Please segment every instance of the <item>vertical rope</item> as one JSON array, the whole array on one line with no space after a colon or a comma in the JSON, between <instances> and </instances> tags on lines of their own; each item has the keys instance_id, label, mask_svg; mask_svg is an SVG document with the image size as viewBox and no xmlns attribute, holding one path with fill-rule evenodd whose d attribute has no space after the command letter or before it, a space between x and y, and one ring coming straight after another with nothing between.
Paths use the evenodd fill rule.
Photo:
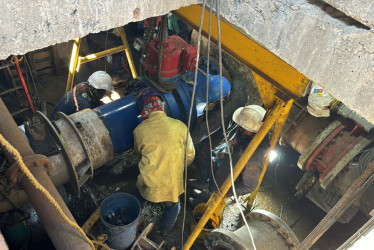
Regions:
<instances>
[{"instance_id":1,"label":"vertical rope","mask_svg":"<svg viewBox=\"0 0 374 250\"><path fill-rule=\"evenodd\" d=\"M223 100L222 78L222 52L221 39L220 18L220 0L216 0L216 5L217 27L218 38L219 60L219 64L220 72L219 70L220 84L220 100L221 120L224 138L226 145L230 163L230 174L232 186L234 197L243 220L249 233L251 240L252 245L254 250L256 250L256 247L254 241L253 236L250 230L240 204L238 200L235 188L235 182L234 184L233 174L232 157L228 142L225 125L224 119Z\"/></svg>"},{"instance_id":2,"label":"vertical rope","mask_svg":"<svg viewBox=\"0 0 374 250\"><path fill-rule=\"evenodd\" d=\"M187 186L187 147L188 143L190 126L191 126L192 112L194 104L195 95L197 82L197 75L199 62L200 54L201 36L203 20L204 16L204 12L206 4L206 0L204 0L203 3L201 14L200 26L199 28L197 48L197 54L195 66L195 71L193 88L190 105L187 130L186 136L185 151L185 158L184 156L185 162L185 172L184 193L184 206L183 213L182 234L182 241L181 239L182 248L183 250L184 238L185 219L186 215L186 206L187 196L186 192Z\"/></svg>"}]
</instances>

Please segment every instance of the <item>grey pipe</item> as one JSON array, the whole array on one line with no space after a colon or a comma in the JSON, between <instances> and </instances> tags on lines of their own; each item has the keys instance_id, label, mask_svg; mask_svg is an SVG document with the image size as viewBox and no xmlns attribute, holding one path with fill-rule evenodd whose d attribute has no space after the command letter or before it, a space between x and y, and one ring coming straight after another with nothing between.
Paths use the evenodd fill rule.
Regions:
<instances>
[{"instance_id":1,"label":"grey pipe","mask_svg":"<svg viewBox=\"0 0 374 250\"><path fill-rule=\"evenodd\" d=\"M358 124L363 127L366 132L370 132L374 127L374 125L358 114L354 111L352 110L344 104L341 103L336 109L337 109L337 113L342 116L353 120Z\"/></svg>"}]
</instances>

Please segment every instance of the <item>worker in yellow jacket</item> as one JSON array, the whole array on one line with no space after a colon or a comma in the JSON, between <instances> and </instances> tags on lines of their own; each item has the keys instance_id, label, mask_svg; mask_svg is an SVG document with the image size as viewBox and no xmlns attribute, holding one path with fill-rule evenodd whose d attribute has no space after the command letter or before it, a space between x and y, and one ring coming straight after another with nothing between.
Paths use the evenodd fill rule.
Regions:
<instances>
[{"instance_id":1,"label":"worker in yellow jacket","mask_svg":"<svg viewBox=\"0 0 374 250\"><path fill-rule=\"evenodd\" d=\"M134 147L141 155L141 159L138 165L140 173L136 182L140 195L140 204L142 199L156 203L162 202L165 206L165 210L162 219L160 231L162 236L166 236L172 229L177 219L180 209L180 204L179 197L184 191L183 177L185 164L184 160L186 143L187 128L185 124L178 120L168 117L164 111L164 104L159 96L152 95L145 99L141 113L144 120L134 131ZM195 155L195 149L190 135L188 135L187 156L187 165L191 164Z\"/></svg>"}]
</instances>

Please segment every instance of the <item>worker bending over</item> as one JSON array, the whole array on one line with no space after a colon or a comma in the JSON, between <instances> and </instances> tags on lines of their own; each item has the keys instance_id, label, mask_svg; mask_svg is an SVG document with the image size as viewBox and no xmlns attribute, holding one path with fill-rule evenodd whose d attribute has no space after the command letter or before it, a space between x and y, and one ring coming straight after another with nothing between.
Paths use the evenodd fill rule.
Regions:
<instances>
[{"instance_id":1,"label":"worker bending over","mask_svg":"<svg viewBox=\"0 0 374 250\"><path fill-rule=\"evenodd\" d=\"M89 108L90 109L98 107L102 104L100 100L105 95L107 91L113 91L112 79L109 74L103 71L96 71L88 78L88 82L83 82L76 85L73 89L66 93L60 100L54 109L51 115L52 120L57 112L62 112L68 115L72 114L81 110Z\"/></svg>"},{"instance_id":2,"label":"worker bending over","mask_svg":"<svg viewBox=\"0 0 374 250\"><path fill-rule=\"evenodd\" d=\"M141 155L141 159L138 165L140 173L136 183L139 193L137 196L141 204L147 201L158 203L162 202L165 206L165 210L162 217L160 232L162 236L166 236L172 229L177 219L180 209L180 204L179 197L184 191L183 177L184 171L187 128L185 124L178 120L168 117L164 110L164 104L159 96L152 95L148 96L144 95L140 98L142 99L143 107L141 111L141 115L144 120L134 131L134 147ZM188 133L187 156L187 165L191 164L195 156L195 152L192 140Z\"/></svg>"},{"instance_id":3,"label":"worker bending over","mask_svg":"<svg viewBox=\"0 0 374 250\"><path fill-rule=\"evenodd\" d=\"M237 162L261 126L263 122L262 121L267 111L259 105L250 105L239 108L233 113L232 119L238 127L230 131L228 137L229 148L232 156L232 167L234 167ZM261 173L266 152L269 146L269 138L266 136L256 150L251 158L246 164L243 170L235 182L235 188L237 196L247 194L253 191L257 185L259 177ZM215 179L219 188L230 175L230 161L227 150L226 144L224 141L213 150L213 166ZM211 192L218 191L211 175L209 178L209 192L208 194L202 190L193 190L193 197L189 197L189 204L193 207L202 202L206 202L209 197ZM233 194L232 189L230 189L226 196L232 196ZM199 167L210 167L210 162L204 166Z\"/></svg>"}]
</instances>

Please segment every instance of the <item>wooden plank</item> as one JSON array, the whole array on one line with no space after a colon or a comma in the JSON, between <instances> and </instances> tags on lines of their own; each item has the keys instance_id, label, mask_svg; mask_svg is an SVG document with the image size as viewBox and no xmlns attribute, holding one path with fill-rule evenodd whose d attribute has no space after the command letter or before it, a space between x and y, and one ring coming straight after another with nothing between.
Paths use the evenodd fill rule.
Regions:
<instances>
[{"instance_id":1,"label":"wooden plank","mask_svg":"<svg viewBox=\"0 0 374 250\"><path fill-rule=\"evenodd\" d=\"M58 49L57 45L53 45L52 47L53 61L54 59L55 71L56 75L59 76L62 74L61 64L60 62L60 58L58 53Z\"/></svg>"},{"instance_id":2,"label":"wooden plank","mask_svg":"<svg viewBox=\"0 0 374 250\"><path fill-rule=\"evenodd\" d=\"M47 61L52 62L53 60L53 58L52 57L49 57L45 58L34 60L33 61L35 65L39 63L46 62Z\"/></svg>"},{"instance_id":3,"label":"wooden plank","mask_svg":"<svg viewBox=\"0 0 374 250\"><path fill-rule=\"evenodd\" d=\"M37 72L38 71L45 69L44 68L52 67L54 66L52 61L44 61L46 62L42 62L35 64L35 68Z\"/></svg>"},{"instance_id":4,"label":"wooden plank","mask_svg":"<svg viewBox=\"0 0 374 250\"><path fill-rule=\"evenodd\" d=\"M46 68L46 69L39 71L37 71L36 75L39 76L49 74L53 74L54 72L53 68Z\"/></svg>"},{"instance_id":5,"label":"wooden plank","mask_svg":"<svg viewBox=\"0 0 374 250\"><path fill-rule=\"evenodd\" d=\"M32 59L35 60L39 60L49 58L53 57L52 56L52 52L51 54L50 50L46 51L38 52L31 52Z\"/></svg>"}]
</instances>

